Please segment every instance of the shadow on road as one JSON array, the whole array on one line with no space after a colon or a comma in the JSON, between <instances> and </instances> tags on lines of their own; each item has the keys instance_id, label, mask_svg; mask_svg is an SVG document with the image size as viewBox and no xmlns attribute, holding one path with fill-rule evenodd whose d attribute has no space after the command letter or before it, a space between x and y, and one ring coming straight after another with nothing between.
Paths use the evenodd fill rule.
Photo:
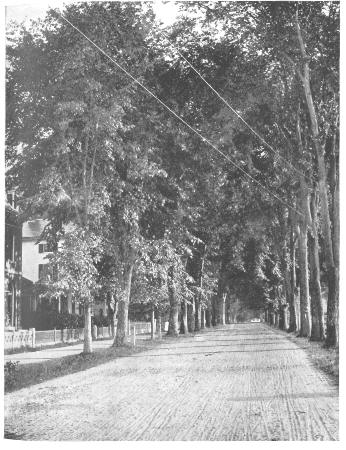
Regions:
<instances>
[{"instance_id":1,"label":"shadow on road","mask_svg":"<svg viewBox=\"0 0 346 450\"><path fill-rule=\"evenodd\" d=\"M222 353L251 353L266 352L289 351L300 351L305 348L303 347L299 348L284 348L266 349L244 350L233 350L217 351L213 351L207 352L206 356L207 355L217 354ZM196 355L200 355L206 353L203 351L201 352L189 352L173 353L157 354L135 355L123 356L119 356L119 358L143 358L160 357L175 356ZM168 349L170 348L166 348L166 350Z\"/></svg>"},{"instance_id":2,"label":"shadow on road","mask_svg":"<svg viewBox=\"0 0 346 450\"><path fill-rule=\"evenodd\" d=\"M4 439L17 440L23 440L25 436L11 432L7 432L5 429L4 434Z\"/></svg>"},{"instance_id":3,"label":"shadow on road","mask_svg":"<svg viewBox=\"0 0 346 450\"><path fill-rule=\"evenodd\" d=\"M229 344L222 343L217 346L220 347L228 347L233 345L237 346L241 345L248 346L276 345L280 345L282 343L280 342L265 342L263 341L255 343L243 343L246 341L242 340L238 340L236 341L230 340L225 340L221 341L215 341L218 342L229 342ZM160 347L160 350L174 350L186 348L190 349L193 348L214 348L216 344L206 345L198 345L194 344L192 345L180 345L176 347Z\"/></svg>"},{"instance_id":4,"label":"shadow on road","mask_svg":"<svg viewBox=\"0 0 346 450\"><path fill-rule=\"evenodd\" d=\"M232 401L237 401L241 402L246 401L273 401L277 400L280 401L283 399L306 399L310 398L312 399L326 397L338 397L338 393L333 391L329 392L322 392L318 393L314 392L311 393L307 392L287 394L268 395L248 396L231 397L227 397L227 400ZM305 411L299 411L297 412L305 413Z\"/></svg>"}]
</instances>

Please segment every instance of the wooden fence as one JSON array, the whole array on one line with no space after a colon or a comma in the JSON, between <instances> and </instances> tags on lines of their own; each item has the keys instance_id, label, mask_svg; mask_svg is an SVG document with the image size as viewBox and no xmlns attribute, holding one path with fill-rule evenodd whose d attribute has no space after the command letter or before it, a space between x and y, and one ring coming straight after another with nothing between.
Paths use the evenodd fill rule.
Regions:
<instances>
[{"instance_id":1,"label":"wooden fence","mask_svg":"<svg viewBox=\"0 0 346 450\"><path fill-rule=\"evenodd\" d=\"M12 350L41 347L64 343L68 343L82 341L84 337L84 328L72 329L36 331L34 328L27 330L5 331L4 346L4 350ZM136 334L146 334L151 332L151 326L150 322L129 322L129 335L131 335L131 331L135 325ZM109 325L109 327L99 327L93 330L93 339L113 338L112 329ZM116 325L114 331L116 334Z\"/></svg>"}]
</instances>

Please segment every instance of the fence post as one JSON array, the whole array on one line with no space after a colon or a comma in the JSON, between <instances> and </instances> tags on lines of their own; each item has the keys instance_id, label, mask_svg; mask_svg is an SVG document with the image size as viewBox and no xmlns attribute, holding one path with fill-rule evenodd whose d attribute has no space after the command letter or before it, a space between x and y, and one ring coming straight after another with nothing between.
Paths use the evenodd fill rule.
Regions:
<instances>
[{"instance_id":1,"label":"fence post","mask_svg":"<svg viewBox=\"0 0 346 450\"><path fill-rule=\"evenodd\" d=\"M54 343L56 343L56 328L54 328Z\"/></svg>"},{"instance_id":2,"label":"fence post","mask_svg":"<svg viewBox=\"0 0 346 450\"><path fill-rule=\"evenodd\" d=\"M35 328L30 329L32 330L32 348L35 348Z\"/></svg>"},{"instance_id":3,"label":"fence post","mask_svg":"<svg viewBox=\"0 0 346 450\"><path fill-rule=\"evenodd\" d=\"M135 324L132 328L133 331L132 336L133 346L137 345L136 344L136 329Z\"/></svg>"},{"instance_id":4,"label":"fence post","mask_svg":"<svg viewBox=\"0 0 346 450\"><path fill-rule=\"evenodd\" d=\"M12 348L12 352L14 349L14 330L12 333L12 346L11 344Z\"/></svg>"}]
</instances>

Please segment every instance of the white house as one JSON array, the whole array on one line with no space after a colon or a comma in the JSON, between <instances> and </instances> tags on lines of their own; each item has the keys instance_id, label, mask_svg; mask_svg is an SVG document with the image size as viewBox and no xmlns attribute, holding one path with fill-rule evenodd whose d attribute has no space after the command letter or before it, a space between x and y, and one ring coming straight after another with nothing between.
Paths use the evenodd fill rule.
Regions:
<instances>
[{"instance_id":1,"label":"white house","mask_svg":"<svg viewBox=\"0 0 346 450\"><path fill-rule=\"evenodd\" d=\"M27 306L30 311L36 311L39 302L49 302L44 297L40 298L29 288L40 282L44 284L48 281L49 263L47 256L50 252L46 241L39 239L48 222L43 219L36 219L23 223L22 231L22 273L27 289L25 293L25 287L23 293L26 298ZM59 312L79 313L79 306L74 303L70 295L65 298L58 298L56 306Z\"/></svg>"},{"instance_id":2,"label":"white house","mask_svg":"<svg viewBox=\"0 0 346 450\"><path fill-rule=\"evenodd\" d=\"M37 282L44 277L44 273L47 267L48 261L45 259L48 253L47 243L43 241L39 243L37 243L48 221L41 219L34 220L23 223L22 230L22 274L25 278L33 283Z\"/></svg>"},{"instance_id":3,"label":"white house","mask_svg":"<svg viewBox=\"0 0 346 450\"><path fill-rule=\"evenodd\" d=\"M43 230L49 221L42 219L36 219L23 223L22 229L22 278L23 303L24 313L36 311L39 304L49 303L49 300L42 296L38 296L34 288L40 281L43 285L48 282L49 264L47 257L49 253L49 249L46 241L40 240ZM56 309L60 312L65 312L81 314L82 311L79 303L74 301L70 295L56 299ZM95 311L102 309L104 314L107 314L107 306L105 301L95 306Z\"/></svg>"}]
</instances>

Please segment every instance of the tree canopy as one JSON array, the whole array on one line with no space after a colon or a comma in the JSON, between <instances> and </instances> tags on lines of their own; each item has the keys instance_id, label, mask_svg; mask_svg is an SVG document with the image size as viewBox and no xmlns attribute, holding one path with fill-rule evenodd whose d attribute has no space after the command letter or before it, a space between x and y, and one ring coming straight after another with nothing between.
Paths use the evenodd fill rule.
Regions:
<instances>
[{"instance_id":1,"label":"tree canopy","mask_svg":"<svg viewBox=\"0 0 346 450\"><path fill-rule=\"evenodd\" d=\"M291 327L300 327L301 333L323 339L325 330L320 283L328 288L327 342L338 343L338 254L339 36L339 5L335 2L180 2L180 18L166 30L159 26L150 5L144 2L86 2L66 6L62 14L52 8L44 19L30 26L8 26L6 135L7 187L16 188L22 199L22 219L39 216L49 219L44 236L56 244L53 259L60 268L60 285L81 298L112 294L119 303L116 345L124 344L129 302L148 302L160 311L170 306L172 323L188 313L190 332L204 324L201 314L212 313L215 324L229 320L236 301L245 309L265 314L268 321L286 323L286 305L290 305ZM77 233L64 236L64 225L72 223ZM177 333L177 322L168 332Z\"/></svg>"}]
</instances>

